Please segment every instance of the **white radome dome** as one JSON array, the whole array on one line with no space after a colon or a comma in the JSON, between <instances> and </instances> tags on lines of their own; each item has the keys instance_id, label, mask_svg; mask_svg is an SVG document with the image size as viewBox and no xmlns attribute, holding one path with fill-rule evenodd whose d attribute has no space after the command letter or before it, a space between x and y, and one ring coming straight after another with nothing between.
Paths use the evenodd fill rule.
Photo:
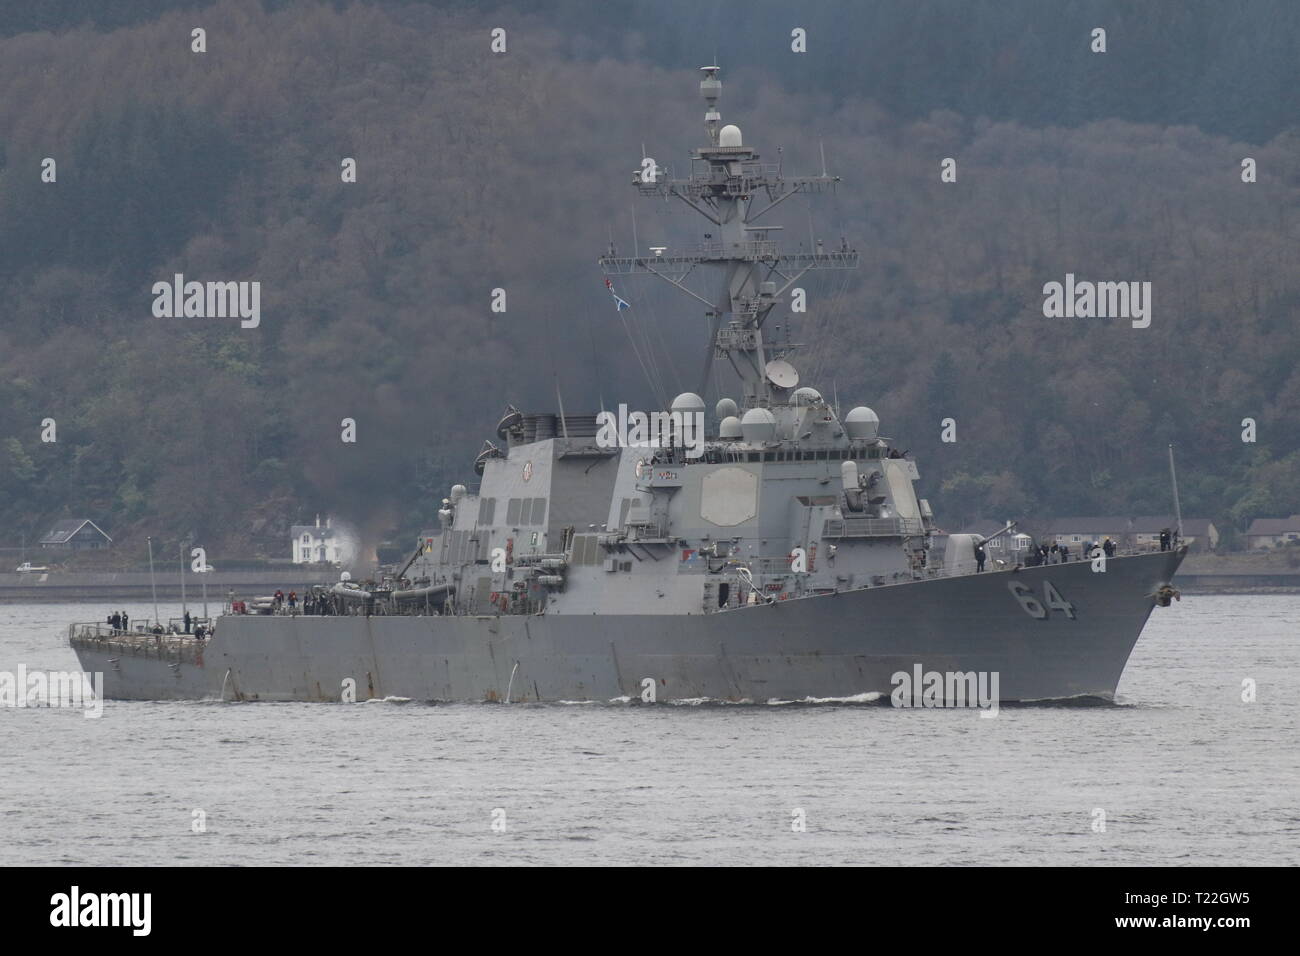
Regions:
<instances>
[{"instance_id":1,"label":"white radome dome","mask_svg":"<svg viewBox=\"0 0 1300 956\"><path fill-rule=\"evenodd\" d=\"M730 125L723 126L719 133L719 146L724 147L739 147L743 145L741 130L737 125Z\"/></svg>"},{"instance_id":2,"label":"white radome dome","mask_svg":"<svg viewBox=\"0 0 1300 956\"><path fill-rule=\"evenodd\" d=\"M844 420L845 430L851 440L873 440L878 436L879 428L879 418L873 410L864 406L857 406L849 411Z\"/></svg>"},{"instance_id":3,"label":"white radome dome","mask_svg":"<svg viewBox=\"0 0 1300 956\"><path fill-rule=\"evenodd\" d=\"M686 392L680 394L673 399L670 410L674 412L691 413L703 413L706 407L703 399L695 393Z\"/></svg>"},{"instance_id":4,"label":"white radome dome","mask_svg":"<svg viewBox=\"0 0 1300 956\"><path fill-rule=\"evenodd\" d=\"M746 443L757 444L770 441L775 437L776 427L776 421L774 415L768 409L758 407L747 410L741 420L742 437Z\"/></svg>"}]
</instances>

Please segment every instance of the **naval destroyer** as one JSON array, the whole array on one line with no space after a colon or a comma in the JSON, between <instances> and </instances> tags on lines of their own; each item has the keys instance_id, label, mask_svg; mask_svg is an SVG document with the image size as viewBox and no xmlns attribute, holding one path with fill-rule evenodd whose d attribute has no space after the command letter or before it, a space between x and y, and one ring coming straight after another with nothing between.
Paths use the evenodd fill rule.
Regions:
<instances>
[{"instance_id":1,"label":"naval destroyer","mask_svg":"<svg viewBox=\"0 0 1300 956\"><path fill-rule=\"evenodd\" d=\"M797 281L812 270L854 268L859 256L847 245L784 253L763 215L792 196L832 190L837 176L788 177L721 121L719 69L701 70L708 142L692 152L689 177L675 180L647 161L633 179L640 194L684 203L709 222L698 247L598 260L607 280L642 275L669 282L703 303L709 326L706 369L722 359L736 372L736 396L719 400L710 419L699 393L686 393L628 427L627 416L508 411L473 465L480 481L449 488L437 532L428 534L403 569L373 584L345 581L312 595L312 613L222 614L211 637L102 634L101 628L74 625L69 638L85 670L104 673L105 697L123 699L340 700L351 686L357 699L392 697L442 701L782 701L889 696L898 672L993 673L1003 702L1113 697L1128 657L1154 607L1168 605L1184 549L1035 566L976 564L987 538L940 534L928 503L915 495L918 465L881 434L877 414L862 404L845 413L801 380L787 349L765 328ZM684 280L695 273L715 279L713 299L687 288Z\"/></svg>"}]
</instances>

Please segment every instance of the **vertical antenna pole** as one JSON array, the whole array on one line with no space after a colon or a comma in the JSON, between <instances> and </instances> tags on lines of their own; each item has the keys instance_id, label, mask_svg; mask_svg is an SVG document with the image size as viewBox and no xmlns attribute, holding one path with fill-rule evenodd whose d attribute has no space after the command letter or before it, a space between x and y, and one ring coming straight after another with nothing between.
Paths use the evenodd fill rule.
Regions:
<instances>
[{"instance_id":1,"label":"vertical antenna pole","mask_svg":"<svg viewBox=\"0 0 1300 956\"><path fill-rule=\"evenodd\" d=\"M1170 469L1173 492L1175 511L1176 524L1178 537L1181 540L1183 536L1183 530L1174 458L1172 442L1168 447Z\"/></svg>"},{"instance_id":2,"label":"vertical antenna pole","mask_svg":"<svg viewBox=\"0 0 1300 956\"><path fill-rule=\"evenodd\" d=\"M154 620L155 624L159 623L156 592L156 585L154 575L154 567L152 547L152 536L147 538L149 550L149 559L150 567L151 587L155 616Z\"/></svg>"},{"instance_id":3,"label":"vertical antenna pole","mask_svg":"<svg viewBox=\"0 0 1300 956\"><path fill-rule=\"evenodd\" d=\"M558 374L555 374L555 383L562 433L566 441L570 438L567 429L567 421L563 404L559 385Z\"/></svg>"},{"instance_id":4,"label":"vertical antenna pole","mask_svg":"<svg viewBox=\"0 0 1300 956\"><path fill-rule=\"evenodd\" d=\"M180 568L180 574L182 602L183 615L187 610L185 587L185 575L184 571L185 563L185 545L183 541L180 545L180 555L181 559Z\"/></svg>"}]
</instances>

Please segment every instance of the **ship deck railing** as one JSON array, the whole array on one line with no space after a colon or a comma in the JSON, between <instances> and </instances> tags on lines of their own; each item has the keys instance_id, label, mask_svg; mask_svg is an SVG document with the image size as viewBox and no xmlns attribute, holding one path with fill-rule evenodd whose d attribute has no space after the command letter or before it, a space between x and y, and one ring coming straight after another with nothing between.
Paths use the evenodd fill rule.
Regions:
<instances>
[{"instance_id":1,"label":"ship deck railing","mask_svg":"<svg viewBox=\"0 0 1300 956\"><path fill-rule=\"evenodd\" d=\"M929 564L878 575L856 575L852 589L863 587L877 587L944 578L969 576L998 571L1008 571L1017 567L1054 566L1051 561L1046 565L1027 565L1023 559L1028 557L1028 552L1022 552L1009 559L986 558L984 573L977 571L973 563L949 569L937 560ZM756 587L763 593L781 590L781 581L797 576L792 570L792 556L754 556L710 559L710 570L717 573L730 567L747 569L754 577ZM836 564L819 551L815 557L810 556L810 573L833 571ZM1120 548L1109 559L1158 553L1158 549L1139 547ZM1094 560L1072 552L1068 561L1054 564L1072 564ZM844 589L842 585L822 587L810 587L812 591L828 593Z\"/></svg>"},{"instance_id":2,"label":"ship deck railing","mask_svg":"<svg viewBox=\"0 0 1300 956\"><path fill-rule=\"evenodd\" d=\"M1093 558L1085 555L1081 549L1077 551L1071 549L1068 559L1064 561L1050 559L1044 564L1029 564L1026 560L1030 555L1026 549L1005 557L989 554L986 559L984 573L992 571L1009 570L1016 568L1048 567L1090 562ZM917 579L974 575L980 573L971 565L949 569L936 559L936 563L918 569L914 575ZM1160 549L1156 547L1129 546L1117 549L1113 555L1108 556L1107 560L1160 553Z\"/></svg>"},{"instance_id":3,"label":"ship deck railing","mask_svg":"<svg viewBox=\"0 0 1300 956\"><path fill-rule=\"evenodd\" d=\"M146 625L142 623L139 630L124 631L101 623L79 623L69 624L69 643L73 646L92 648L100 651L181 663L196 662L203 646L207 643L207 639L200 639L191 634L155 633L145 629Z\"/></svg>"},{"instance_id":4,"label":"ship deck railing","mask_svg":"<svg viewBox=\"0 0 1300 956\"><path fill-rule=\"evenodd\" d=\"M822 538L891 537L918 536L924 534L924 524L920 518L886 517L848 517L846 518L825 520Z\"/></svg>"},{"instance_id":5,"label":"ship deck railing","mask_svg":"<svg viewBox=\"0 0 1300 956\"><path fill-rule=\"evenodd\" d=\"M184 617L169 618L165 623L146 618L131 619L128 628L116 628L105 622L75 622L69 626L69 636L85 640L99 640L111 638L133 638L137 636L155 637L153 628L161 623L164 636L193 636L193 628L200 625L210 629L214 619L196 614L190 617L190 630L186 630Z\"/></svg>"}]
</instances>

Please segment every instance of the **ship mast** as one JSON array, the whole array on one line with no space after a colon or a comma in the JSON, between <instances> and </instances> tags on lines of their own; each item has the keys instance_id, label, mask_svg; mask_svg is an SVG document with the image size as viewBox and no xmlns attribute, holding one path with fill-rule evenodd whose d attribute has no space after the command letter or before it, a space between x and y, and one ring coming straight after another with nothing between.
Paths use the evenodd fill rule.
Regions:
<instances>
[{"instance_id":1,"label":"ship mast","mask_svg":"<svg viewBox=\"0 0 1300 956\"><path fill-rule=\"evenodd\" d=\"M761 217L794 194L831 191L839 176L784 177L779 163L763 163L755 149L744 145L738 126L722 126L718 103L721 94L720 67L702 66L701 93L706 102L705 124L710 144L692 151L691 175L686 179L667 179L653 163L638 170L634 182L642 196L680 199L715 227L697 247L669 256L658 246L650 256L617 257L613 248L598 261L605 275L654 275L704 304L710 325L710 343L698 392L704 395L714 358L727 358L742 382L744 408L771 405L774 386L790 388L790 379L778 374L771 380L768 368L771 347L764 344L763 326L772 309L785 301L782 297L800 278L813 269L856 268L859 255L842 241L840 250L826 253L819 242L810 253L784 254L771 234L783 227L756 224ZM721 275L722 282L705 288L721 289L715 301L686 288L685 281L699 266Z\"/></svg>"}]
</instances>

